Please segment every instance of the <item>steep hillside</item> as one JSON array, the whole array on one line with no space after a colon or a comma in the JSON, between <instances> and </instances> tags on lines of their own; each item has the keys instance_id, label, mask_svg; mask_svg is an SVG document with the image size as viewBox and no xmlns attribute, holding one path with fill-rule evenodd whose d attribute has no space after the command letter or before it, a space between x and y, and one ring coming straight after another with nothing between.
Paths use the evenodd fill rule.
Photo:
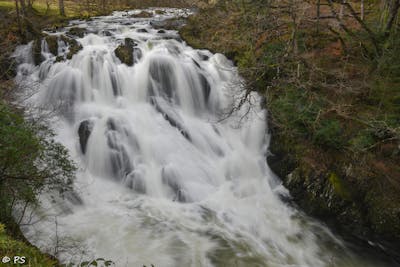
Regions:
<instances>
[{"instance_id":1,"label":"steep hillside","mask_svg":"<svg viewBox=\"0 0 400 267\"><path fill-rule=\"evenodd\" d=\"M242 76L246 78L248 90L255 90L266 97L265 104L270 113L269 120L272 139L268 160L272 168L283 180L296 202L308 212L319 217L344 233L366 239L389 243L396 248L400 243L400 82L399 78L400 70L400 36L398 23L390 24L390 16L396 17L398 9L381 6L370 0L360 11L360 2L354 0L344 6L332 1L300 1L255 1L247 2L223 1L192 16L181 32L185 40L191 45L198 48L206 48L226 54L237 63Z\"/></svg>"}]
</instances>

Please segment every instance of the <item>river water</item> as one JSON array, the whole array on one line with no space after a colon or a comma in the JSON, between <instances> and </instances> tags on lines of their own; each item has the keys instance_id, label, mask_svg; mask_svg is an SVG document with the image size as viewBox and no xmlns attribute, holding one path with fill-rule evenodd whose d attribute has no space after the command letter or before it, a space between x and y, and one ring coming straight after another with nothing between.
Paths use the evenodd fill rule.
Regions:
<instances>
[{"instance_id":1,"label":"river water","mask_svg":"<svg viewBox=\"0 0 400 267\"><path fill-rule=\"evenodd\" d=\"M59 61L50 53L46 42L42 41L42 57L46 60L39 66L33 65L32 43L18 48L16 56L20 63L16 80L23 89L23 101L26 108L37 114L45 112L58 140L66 146L79 168L75 184L75 192L65 199L47 195L41 196L41 206L30 219L31 225L23 227L24 235L42 250L54 255L64 263L78 263L101 257L114 262L115 266L154 266L158 267L203 266L277 266L343 267L386 266L371 257L361 256L351 251L341 239L333 235L327 227L308 217L284 201L290 195L267 165L268 141L266 111L259 107L260 97L253 93L243 105L239 104L244 95L240 78L234 65L222 55L193 49L181 41L176 31L155 29L152 25L168 18L188 15L189 11L180 9L164 9L164 15L149 9L155 15L151 18L135 18L131 15L140 11L119 12L87 21L72 21L70 26L48 34L58 36L66 33L70 27L83 27L87 32L82 38L74 37L84 48L70 60ZM113 51L124 42L126 37L134 47L134 66L128 66L120 62ZM58 56L65 57L69 47L59 38Z\"/></svg>"}]
</instances>

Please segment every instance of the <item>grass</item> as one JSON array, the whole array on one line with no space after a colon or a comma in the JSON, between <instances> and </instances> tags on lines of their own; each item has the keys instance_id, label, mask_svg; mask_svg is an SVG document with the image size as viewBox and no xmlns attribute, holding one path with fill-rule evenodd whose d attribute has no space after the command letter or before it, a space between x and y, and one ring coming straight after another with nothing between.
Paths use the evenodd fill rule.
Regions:
<instances>
[{"instance_id":1,"label":"grass","mask_svg":"<svg viewBox=\"0 0 400 267\"><path fill-rule=\"evenodd\" d=\"M53 267L58 265L56 261L49 256L41 252L36 248L21 241L16 240L7 234L4 225L0 224L0 257L7 256L12 259L16 256L23 256L27 258L25 264L15 264L11 263L2 265L6 266L34 266L49 267Z\"/></svg>"}]
</instances>

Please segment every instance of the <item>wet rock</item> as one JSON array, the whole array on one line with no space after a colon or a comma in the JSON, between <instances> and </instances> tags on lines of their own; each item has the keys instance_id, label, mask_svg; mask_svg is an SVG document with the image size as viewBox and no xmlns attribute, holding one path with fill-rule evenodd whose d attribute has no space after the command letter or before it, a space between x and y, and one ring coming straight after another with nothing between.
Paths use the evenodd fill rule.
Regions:
<instances>
[{"instance_id":1,"label":"wet rock","mask_svg":"<svg viewBox=\"0 0 400 267\"><path fill-rule=\"evenodd\" d=\"M125 44L125 46L130 46L134 47L137 46L137 42L134 40L130 38L125 38L124 42Z\"/></svg>"},{"instance_id":2,"label":"wet rock","mask_svg":"<svg viewBox=\"0 0 400 267\"><path fill-rule=\"evenodd\" d=\"M119 58L121 62L129 66L133 66L135 62L137 62L139 57L140 59L142 55L140 50L141 49L134 49L134 46L137 46L137 44L134 40L130 38L126 38L124 43L117 47L114 51L115 55ZM140 53L139 54L138 50L140 51Z\"/></svg>"},{"instance_id":3,"label":"wet rock","mask_svg":"<svg viewBox=\"0 0 400 267\"><path fill-rule=\"evenodd\" d=\"M113 35L112 34L110 31L104 30L103 32L102 30L102 35L109 37Z\"/></svg>"},{"instance_id":4,"label":"wet rock","mask_svg":"<svg viewBox=\"0 0 400 267\"><path fill-rule=\"evenodd\" d=\"M62 56L57 56L56 58L56 62L60 62L64 61L64 57Z\"/></svg>"},{"instance_id":5,"label":"wet rock","mask_svg":"<svg viewBox=\"0 0 400 267\"><path fill-rule=\"evenodd\" d=\"M87 144L90 136L93 129L94 124L93 122L89 120L86 120L81 122L79 128L78 127L78 132L81 150L83 154L85 154L87 149Z\"/></svg>"},{"instance_id":6,"label":"wet rock","mask_svg":"<svg viewBox=\"0 0 400 267\"><path fill-rule=\"evenodd\" d=\"M60 38L65 43L69 46L69 51L67 55L67 59L72 59L73 55L77 54L79 51L83 49L82 45L77 41L74 39L68 37L64 35L61 35Z\"/></svg>"},{"instance_id":7,"label":"wet rock","mask_svg":"<svg viewBox=\"0 0 400 267\"><path fill-rule=\"evenodd\" d=\"M205 102L209 102L208 101L210 95L211 89L211 87L207 79L204 75L200 74L200 80L202 88L204 99Z\"/></svg>"},{"instance_id":8,"label":"wet rock","mask_svg":"<svg viewBox=\"0 0 400 267\"><path fill-rule=\"evenodd\" d=\"M155 29L159 29L161 28L169 30L177 30L183 27L186 22L187 21L183 18L171 18L171 19L156 21L151 21L150 23Z\"/></svg>"},{"instance_id":9,"label":"wet rock","mask_svg":"<svg viewBox=\"0 0 400 267\"><path fill-rule=\"evenodd\" d=\"M35 65L40 65L43 61L44 59L41 52L42 50L42 40L40 39L35 39L33 42L32 48L32 52L33 58Z\"/></svg>"},{"instance_id":10,"label":"wet rock","mask_svg":"<svg viewBox=\"0 0 400 267\"><path fill-rule=\"evenodd\" d=\"M209 60L209 56L205 55L206 54L199 53L200 58L204 61L208 61Z\"/></svg>"},{"instance_id":11,"label":"wet rock","mask_svg":"<svg viewBox=\"0 0 400 267\"><path fill-rule=\"evenodd\" d=\"M48 46L49 50L53 55L57 56L58 54L58 37L53 35L50 35L45 37L45 40Z\"/></svg>"},{"instance_id":12,"label":"wet rock","mask_svg":"<svg viewBox=\"0 0 400 267\"><path fill-rule=\"evenodd\" d=\"M86 29L78 27L74 27L72 28L66 33L73 36L77 36L78 37L83 38L87 31L86 30Z\"/></svg>"},{"instance_id":13,"label":"wet rock","mask_svg":"<svg viewBox=\"0 0 400 267\"><path fill-rule=\"evenodd\" d=\"M158 30L157 34L158 33L161 34L165 34L167 32L164 30Z\"/></svg>"},{"instance_id":14,"label":"wet rock","mask_svg":"<svg viewBox=\"0 0 400 267\"><path fill-rule=\"evenodd\" d=\"M138 29L136 31L140 33L148 33L148 30L143 28Z\"/></svg>"}]
</instances>

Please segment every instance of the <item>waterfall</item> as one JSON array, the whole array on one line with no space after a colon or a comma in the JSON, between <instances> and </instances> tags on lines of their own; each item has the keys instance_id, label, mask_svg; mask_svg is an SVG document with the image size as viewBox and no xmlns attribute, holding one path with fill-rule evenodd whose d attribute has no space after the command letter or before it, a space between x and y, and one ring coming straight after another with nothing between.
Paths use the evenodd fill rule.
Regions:
<instances>
[{"instance_id":1,"label":"waterfall","mask_svg":"<svg viewBox=\"0 0 400 267\"><path fill-rule=\"evenodd\" d=\"M239 105L245 95L241 79L234 65L221 54L214 54L205 50L196 50L185 44L175 30L160 30L153 27L166 19L187 14L187 9L164 9L162 13L149 9L155 15L151 18L136 18L131 15L140 11L119 12L87 21L72 21L69 27L47 34L57 37L58 55L53 55L45 39L41 44L42 64L35 66L32 53L32 43L18 48L15 55L19 63L17 82L32 96L23 101L28 109L51 111L50 123L56 134L56 138L67 147L79 167L75 183L75 190L66 200L44 195L40 196L41 208L34 213L36 223L23 227L24 235L42 250L53 254L64 263L75 263L100 257L111 260L118 266L229 266L374 266L353 255L342 241L334 236L326 227L306 216L285 201L290 196L277 177L272 173L267 164L268 142L266 111L260 107L261 97L254 93L250 94L247 101ZM83 48L69 59L67 54L74 49L64 38L72 27L81 27L87 32L83 37L71 36ZM121 45L127 45L133 59L132 64L124 64L114 51Z\"/></svg>"}]
</instances>

